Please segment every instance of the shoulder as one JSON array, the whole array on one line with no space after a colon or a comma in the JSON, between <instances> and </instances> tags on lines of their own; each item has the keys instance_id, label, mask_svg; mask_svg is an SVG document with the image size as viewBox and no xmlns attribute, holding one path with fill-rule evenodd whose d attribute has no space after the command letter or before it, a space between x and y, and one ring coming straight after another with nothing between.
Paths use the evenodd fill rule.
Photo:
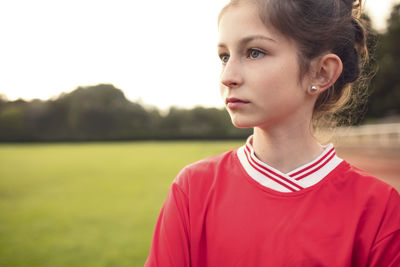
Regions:
<instances>
[{"instance_id":1,"label":"shoulder","mask_svg":"<svg viewBox=\"0 0 400 267\"><path fill-rule=\"evenodd\" d=\"M208 157L198 161L192 163L186 166L182 171L185 172L195 173L199 174L204 173L208 173L218 168L223 167L227 164L233 164L232 160L234 160L236 156L237 149L235 149L226 152Z\"/></svg>"},{"instance_id":2,"label":"shoulder","mask_svg":"<svg viewBox=\"0 0 400 267\"><path fill-rule=\"evenodd\" d=\"M357 221L358 226L362 225L367 232L376 234L375 240L380 240L392 233L400 230L400 194L390 185L371 174L361 169L356 167L345 161L343 161L331 174L328 184L327 189L335 204L339 206L341 210L344 214L350 214L348 218L358 218Z\"/></svg>"},{"instance_id":3,"label":"shoulder","mask_svg":"<svg viewBox=\"0 0 400 267\"><path fill-rule=\"evenodd\" d=\"M356 216L357 220L354 220L357 224L359 234L366 244L366 240L370 241L369 256L369 266L393 266L389 263L394 259L399 257L400 239L400 195L392 186L379 179L373 175L344 161L340 166L341 171L338 171L338 176L331 180L337 180L336 189L343 190L344 200L343 210L351 211L352 216Z\"/></svg>"},{"instance_id":4,"label":"shoulder","mask_svg":"<svg viewBox=\"0 0 400 267\"><path fill-rule=\"evenodd\" d=\"M217 178L224 175L228 171L237 166L238 159L236 153L238 149L234 149L220 154L211 156L198 161L192 163L184 167L178 174L174 179L174 183L178 184L183 190L187 192L191 188L195 187L199 188L210 187L212 183L214 183Z\"/></svg>"},{"instance_id":5,"label":"shoulder","mask_svg":"<svg viewBox=\"0 0 400 267\"><path fill-rule=\"evenodd\" d=\"M394 190L395 190L392 186L371 174L366 171L359 168L351 164L346 161L344 161L338 166L337 171L333 172L336 176L334 180L337 184L349 186L353 190L357 191L361 191L365 194L371 193L375 195L383 194L387 193L388 194Z\"/></svg>"},{"instance_id":6,"label":"shoulder","mask_svg":"<svg viewBox=\"0 0 400 267\"><path fill-rule=\"evenodd\" d=\"M332 174L336 177L331 177L330 181L338 195L351 207L354 205L359 207L363 207L364 212L368 211L374 213L378 217L388 209L392 209L396 210L400 213L400 196L394 187L379 179L373 175L361 169L356 167L345 161L343 161Z\"/></svg>"}]
</instances>

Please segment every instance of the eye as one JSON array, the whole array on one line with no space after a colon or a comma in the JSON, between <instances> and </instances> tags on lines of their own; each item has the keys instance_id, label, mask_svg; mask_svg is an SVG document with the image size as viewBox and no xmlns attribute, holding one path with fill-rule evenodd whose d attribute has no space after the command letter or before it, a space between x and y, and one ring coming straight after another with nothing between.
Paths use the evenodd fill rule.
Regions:
<instances>
[{"instance_id":1,"label":"eye","mask_svg":"<svg viewBox=\"0 0 400 267\"><path fill-rule=\"evenodd\" d=\"M227 63L229 59L229 55L225 53L221 54L219 56L222 62L222 64L226 64Z\"/></svg>"},{"instance_id":2,"label":"eye","mask_svg":"<svg viewBox=\"0 0 400 267\"><path fill-rule=\"evenodd\" d=\"M248 50L248 57L252 59L256 59L264 56L265 54L265 53L257 49L252 49L254 48Z\"/></svg>"}]
</instances>

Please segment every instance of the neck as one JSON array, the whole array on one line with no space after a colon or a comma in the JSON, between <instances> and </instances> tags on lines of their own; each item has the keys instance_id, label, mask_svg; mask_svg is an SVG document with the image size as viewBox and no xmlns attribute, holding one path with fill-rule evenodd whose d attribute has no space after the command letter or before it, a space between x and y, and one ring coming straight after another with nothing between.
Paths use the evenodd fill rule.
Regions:
<instances>
[{"instance_id":1,"label":"neck","mask_svg":"<svg viewBox=\"0 0 400 267\"><path fill-rule=\"evenodd\" d=\"M256 156L262 161L284 173L287 173L311 161L322 153L323 149L315 138L311 129L303 124L297 124L299 125L294 125L288 129L287 127L281 128L268 129L254 128L253 142L253 146Z\"/></svg>"}]
</instances>

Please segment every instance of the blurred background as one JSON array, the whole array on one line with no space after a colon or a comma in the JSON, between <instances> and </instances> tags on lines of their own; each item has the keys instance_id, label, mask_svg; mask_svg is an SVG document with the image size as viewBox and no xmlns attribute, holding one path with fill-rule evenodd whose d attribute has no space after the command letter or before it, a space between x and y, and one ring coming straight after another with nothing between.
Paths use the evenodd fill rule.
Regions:
<instances>
[{"instance_id":1,"label":"blurred background","mask_svg":"<svg viewBox=\"0 0 400 267\"><path fill-rule=\"evenodd\" d=\"M218 83L220 64L217 54L217 14L228 0L198 1L177 0L169 1L107 1L103 0L37 1L0 1L0 74L0 266L143 266L148 253L155 222L172 180L181 168L195 160L241 146L251 130L233 128L219 96ZM367 0L363 17L367 21L369 32L368 43L371 53L367 69L374 74L367 87L369 99L351 118L351 122L340 126L331 136L340 157L369 172L400 190L400 1Z\"/></svg>"}]
</instances>

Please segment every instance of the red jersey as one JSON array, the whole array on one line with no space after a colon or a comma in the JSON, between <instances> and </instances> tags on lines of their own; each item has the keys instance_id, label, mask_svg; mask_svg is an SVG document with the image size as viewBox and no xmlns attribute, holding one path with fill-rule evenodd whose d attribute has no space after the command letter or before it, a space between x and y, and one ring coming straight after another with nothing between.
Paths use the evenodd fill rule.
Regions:
<instances>
[{"instance_id":1,"label":"red jersey","mask_svg":"<svg viewBox=\"0 0 400 267\"><path fill-rule=\"evenodd\" d=\"M255 156L249 140L246 145L238 149L194 163L184 168L178 175L173 182L157 222L149 256L144 266L178 267L271 266L367 266L400 267L400 196L391 186L352 166L336 156L333 146L327 146L322 154L310 163L288 173L283 173L260 161Z\"/></svg>"}]
</instances>

